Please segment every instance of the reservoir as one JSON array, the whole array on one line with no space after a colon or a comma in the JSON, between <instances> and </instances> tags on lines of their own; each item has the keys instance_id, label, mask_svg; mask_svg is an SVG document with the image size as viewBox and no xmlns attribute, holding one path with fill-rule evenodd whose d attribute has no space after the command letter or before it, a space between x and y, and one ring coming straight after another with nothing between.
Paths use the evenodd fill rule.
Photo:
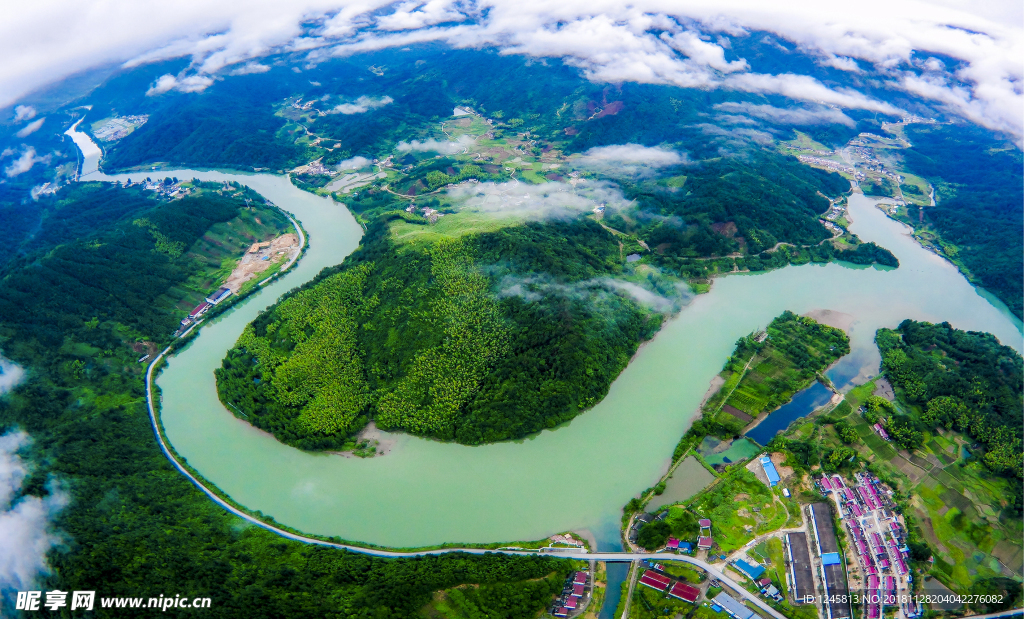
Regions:
<instances>
[{"instance_id":1,"label":"reservoir","mask_svg":"<svg viewBox=\"0 0 1024 619\"><path fill-rule=\"evenodd\" d=\"M213 372L245 326L284 292L310 279L324 267L337 264L357 246L362 230L344 206L297 189L285 177L163 169L153 175L237 181L253 188L296 217L310 234L309 249L296 268L231 311L203 326L198 338L172 358L156 382L162 394L162 420L168 440L189 464L236 501L301 531L396 547L411 547L444 542L486 542L536 539L569 529L584 528L599 532L616 531L623 504L666 472L675 445L688 426L712 378L719 372L738 338L762 328L785 309L800 314L816 309L832 309L852 315L851 350L863 367L850 369L851 375L877 373L879 358L872 339L878 327L894 327L907 318L950 323L959 328L992 332L1004 343L1021 350L1021 323L978 293L950 263L918 246L902 225L889 219L860 194L850 197L852 231L891 250L901 261L900 269L809 264L766 273L732 275L715 280L710 293L697 296L645 346L612 386L606 399L568 424L521 441L471 447L399 435L389 455L367 459L305 453L285 445L228 413L217 399ZM144 177L139 172L110 178L97 173L83 180L107 180Z\"/></svg>"}]
</instances>

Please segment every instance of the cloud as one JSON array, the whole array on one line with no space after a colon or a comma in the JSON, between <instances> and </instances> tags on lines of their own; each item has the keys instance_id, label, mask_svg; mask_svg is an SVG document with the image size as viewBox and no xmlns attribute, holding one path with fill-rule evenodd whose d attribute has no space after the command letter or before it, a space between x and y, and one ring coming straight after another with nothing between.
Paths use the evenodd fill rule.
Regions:
<instances>
[{"instance_id":1,"label":"cloud","mask_svg":"<svg viewBox=\"0 0 1024 619\"><path fill-rule=\"evenodd\" d=\"M581 167L613 174L625 173L630 175L645 172L650 168L658 168L689 163L686 155L664 147L648 147L637 144L622 144L591 148L579 157L575 159L574 163Z\"/></svg>"},{"instance_id":2,"label":"cloud","mask_svg":"<svg viewBox=\"0 0 1024 619\"><path fill-rule=\"evenodd\" d=\"M151 94L177 89L195 93L210 85L214 76L239 71L269 54L302 53L308 63L370 50L434 41L461 48L494 47L505 53L562 59L594 81L654 83L783 95L793 99L894 114L901 112L892 105L851 88L833 88L808 75L755 73L756 58L745 59L730 51L727 37L765 30L787 52L806 54L825 66L849 72L870 70L882 76L881 84L926 100L989 128L1022 136L1024 97L1024 35L1020 2L966 2L962 0L866 0L851 4L796 0L766 4L761 0L639 0L629 3L606 0L571 0L554 5L542 0L388 0L240 0L223 3L187 0L171 3L145 3L117 0L99 4L52 0L34 3L16 3L0 23L0 106L13 104L31 90L85 69L115 62L130 67L166 59L191 57L188 73L158 81ZM926 79L915 64L922 56L947 58L947 68L938 69L943 79Z\"/></svg>"},{"instance_id":3,"label":"cloud","mask_svg":"<svg viewBox=\"0 0 1024 619\"><path fill-rule=\"evenodd\" d=\"M20 105L15 108L15 114L14 121L15 123L34 118L36 116L37 112L33 106L27 105Z\"/></svg>"},{"instance_id":4,"label":"cloud","mask_svg":"<svg viewBox=\"0 0 1024 619\"><path fill-rule=\"evenodd\" d=\"M49 494L44 498L29 496L14 498L29 473L27 466L17 452L30 444L30 438L24 432L14 431L0 436L0 593L31 589L39 576L47 572L46 553L56 544L60 542L60 537L51 530L50 521L68 502L68 496L54 483L48 485Z\"/></svg>"},{"instance_id":5,"label":"cloud","mask_svg":"<svg viewBox=\"0 0 1024 619\"><path fill-rule=\"evenodd\" d=\"M228 74L233 76L264 73L270 70L270 66L255 62L249 62L238 68L231 70Z\"/></svg>"},{"instance_id":6,"label":"cloud","mask_svg":"<svg viewBox=\"0 0 1024 619\"><path fill-rule=\"evenodd\" d=\"M31 134L38 130L42 125L45 120L45 117L34 121L30 123L17 132L15 136L22 138L26 137Z\"/></svg>"},{"instance_id":7,"label":"cloud","mask_svg":"<svg viewBox=\"0 0 1024 619\"><path fill-rule=\"evenodd\" d=\"M24 371L20 366L0 357L0 396L12 389L21 382L25 375Z\"/></svg>"},{"instance_id":8,"label":"cloud","mask_svg":"<svg viewBox=\"0 0 1024 619\"><path fill-rule=\"evenodd\" d=\"M613 297L614 292L621 293L643 306L660 313L672 313L677 311L693 297L686 284L665 275L653 267L648 267L647 277L639 279L640 283L612 277L603 277L568 283L561 282L546 274L526 276L506 275L499 280L497 293L498 297L518 297L529 303L535 302L549 296L558 296L586 302L601 312L615 311L615 306L608 303Z\"/></svg>"},{"instance_id":9,"label":"cloud","mask_svg":"<svg viewBox=\"0 0 1024 619\"><path fill-rule=\"evenodd\" d=\"M48 163L50 160L50 156L41 157L37 157L34 147L28 147L20 157L14 160L11 165L4 169L7 177L13 177L28 171L37 163Z\"/></svg>"},{"instance_id":10,"label":"cloud","mask_svg":"<svg viewBox=\"0 0 1024 619\"><path fill-rule=\"evenodd\" d=\"M777 124L793 125L841 124L851 127L855 126L855 122L840 110L823 106L819 106L815 108L797 107L789 108L780 108L769 105L760 105L747 102L727 102L713 106L717 109L728 113L743 114Z\"/></svg>"},{"instance_id":11,"label":"cloud","mask_svg":"<svg viewBox=\"0 0 1024 619\"><path fill-rule=\"evenodd\" d=\"M357 156L341 161L336 167L337 171L354 170L366 167L371 164L371 160L361 156Z\"/></svg>"},{"instance_id":12,"label":"cloud","mask_svg":"<svg viewBox=\"0 0 1024 619\"><path fill-rule=\"evenodd\" d=\"M187 93L192 93L201 92L214 83L214 79L208 76L200 75L192 75L179 78L170 74L165 74L158 78L152 87L147 90L146 95L151 96L159 95L174 90Z\"/></svg>"},{"instance_id":13,"label":"cloud","mask_svg":"<svg viewBox=\"0 0 1024 619\"><path fill-rule=\"evenodd\" d=\"M401 152L437 152L443 154L453 154L460 153L466 150L475 143L475 138L465 134L460 136L455 140L450 142L440 141L432 138L424 141L414 140L407 142L402 141L397 144L396 149Z\"/></svg>"},{"instance_id":14,"label":"cloud","mask_svg":"<svg viewBox=\"0 0 1024 619\"><path fill-rule=\"evenodd\" d=\"M390 104L394 101L390 96L386 96L379 98L373 98L366 96L361 96L352 103L347 103L341 104L333 108L329 113L338 113L347 115L364 113L372 109L377 109Z\"/></svg>"},{"instance_id":15,"label":"cloud","mask_svg":"<svg viewBox=\"0 0 1024 619\"><path fill-rule=\"evenodd\" d=\"M502 183L472 183L460 185L448 190L448 195L456 201L459 207L476 211L500 214L504 216L525 218L530 220L569 219L591 212L599 205L622 207L627 203L618 187L606 181L589 181L573 185L569 183L553 182L530 185L514 181Z\"/></svg>"}]
</instances>

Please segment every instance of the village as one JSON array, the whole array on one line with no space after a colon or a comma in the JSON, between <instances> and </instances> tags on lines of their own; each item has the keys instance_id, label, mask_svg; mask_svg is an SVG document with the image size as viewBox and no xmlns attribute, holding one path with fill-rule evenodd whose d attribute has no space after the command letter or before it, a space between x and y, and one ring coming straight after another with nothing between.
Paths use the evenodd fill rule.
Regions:
<instances>
[{"instance_id":1,"label":"village","mask_svg":"<svg viewBox=\"0 0 1024 619\"><path fill-rule=\"evenodd\" d=\"M648 551L637 545L638 536L646 525L666 519L670 511L637 514L629 521L624 540L631 552L672 553L688 555L719 569L750 593L754 593L779 611L810 606L821 619L883 618L911 619L922 614L923 609L912 601L905 525L895 508L891 489L869 472L857 472L851 480L837 474L823 475L812 480L818 501L800 504L800 526L784 527L753 538L736 550L723 550L716 541L716 524L709 518L698 519L699 532L688 540L671 535L663 547ZM681 569L671 561L643 560L633 577L638 585L664 595L663 599L683 601L735 619L754 619L761 614L741 601L744 597L733 585L687 566ZM788 498L792 496L770 455L765 453L752 459L747 466L771 490ZM781 552L765 552L773 544L781 544ZM638 596L631 581L630 596Z\"/></svg>"}]
</instances>

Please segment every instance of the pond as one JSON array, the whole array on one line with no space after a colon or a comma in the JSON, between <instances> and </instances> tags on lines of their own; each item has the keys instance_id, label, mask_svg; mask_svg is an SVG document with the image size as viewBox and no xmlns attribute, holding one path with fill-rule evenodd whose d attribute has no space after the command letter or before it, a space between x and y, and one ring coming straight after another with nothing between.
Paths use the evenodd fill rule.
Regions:
<instances>
[{"instance_id":1,"label":"pond","mask_svg":"<svg viewBox=\"0 0 1024 619\"><path fill-rule=\"evenodd\" d=\"M745 436L755 441L761 445L766 445L778 433L786 430L793 421L807 415L829 402L834 393L819 382L815 381L813 385L795 394L790 401L768 415L758 424L746 432Z\"/></svg>"}]
</instances>

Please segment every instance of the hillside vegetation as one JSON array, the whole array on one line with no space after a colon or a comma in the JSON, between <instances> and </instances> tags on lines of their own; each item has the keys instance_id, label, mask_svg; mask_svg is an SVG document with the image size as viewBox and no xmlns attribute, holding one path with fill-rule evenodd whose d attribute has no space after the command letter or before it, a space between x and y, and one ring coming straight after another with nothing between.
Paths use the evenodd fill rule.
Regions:
<instances>
[{"instance_id":1,"label":"hillside vegetation","mask_svg":"<svg viewBox=\"0 0 1024 619\"><path fill-rule=\"evenodd\" d=\"M906 221L928 236L937 232L937 248L959 266L972 281L990 290L1019 317L1024 317L1024 238L1024 176L1021 151L1001 138L970 126L943 126L907 127L907 135L915 147L902 152L908 167L915 173L931 180L936 187L936 206L923 208L923 220L916 211Z\"/></svg>"},{"instance_id":2,"label":"hillside vegetation","mask_svg":"<svg viewBox=\"0 0 1024 619\"><path fill-rule=\"evenodd\" d=\"M253 424L274 433L280 440L309 450L342 447L349 435L373 418L380 427L471 444L518 438L568 420L599 402L640 345L660 328L662 316L607 281L623 274L619 248L612 235L590 220L535 223L430 243L396 246L384 221L379 219L355 254L261 315L246 330L217 373L220 399L245 413Z\"/></svg>"}]
</instances>

